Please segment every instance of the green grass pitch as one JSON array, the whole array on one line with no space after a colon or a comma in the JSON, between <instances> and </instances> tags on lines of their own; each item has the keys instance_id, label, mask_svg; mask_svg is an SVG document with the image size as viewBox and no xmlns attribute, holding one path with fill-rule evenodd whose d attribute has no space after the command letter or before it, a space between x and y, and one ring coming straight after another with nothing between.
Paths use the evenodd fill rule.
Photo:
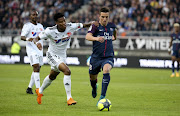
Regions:
<instances>
[{"instance_id":1,"label":"green grass pitch","mask_svg":"<svg viewBox=\"0 0 180 116\"><path fill-rule=\"evenodd\" d=\"M29 65L7 65L1 64L0 67L0 115L8 115L12 116L17 115L17 116L24 115L43 115L80 116L101 116L105 115L114 116L180 116L180 78L170 78L171 70L163 69L146 69L124 68L113 68L111 72L111 80L108 89L106 98L108 98L112 103L112 107L111 111L107 112L102 112L97 110L96 104L100 96L101 89L102 71L98 77L98 95L96 99L92 98L91 93L91 87L89 81L88 71L88 67L70 66L72 74L72 96L78 103L73 106L67 106L65 90L63 84L63 74L61 73L53 83L44 91L44 95L42 98L42 104L38 105L36 101L37 95L29 95L25 92L29 82L32 69ZM41 85L44 78L48 75L50 71L50 65L46 65L41 68L40 78L41 76ZM35 85L33 91L33 93L35 89Z\"/></svg>"}]
</instances>

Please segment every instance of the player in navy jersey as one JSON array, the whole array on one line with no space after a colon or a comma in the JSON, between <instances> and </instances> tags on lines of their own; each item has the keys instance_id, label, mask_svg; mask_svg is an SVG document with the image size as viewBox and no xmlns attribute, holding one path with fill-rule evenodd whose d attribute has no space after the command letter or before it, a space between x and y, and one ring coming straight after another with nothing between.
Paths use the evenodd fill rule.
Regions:
<instances>
[{"instance_id":1,"label":"player in navy jersey","mask_svg":"<svg viewBox=\"0 0 180 116\"><path fill-rule=\"evenodd\" d=\"M101 70L102 68L103 72L102 87L100 99L98 100L105 98L108 85L109 85L110 79L110 70L112 69L114 62L113 57L114 59L114 53L112 41L116 40L116 32L117 34L116 26L112 23L108 22L109 20L109 9L106 7L102 7L100 10L99 22L99 26L92 25L89 29L89 30L86 36L86 39L90 41L93 41L93 54L92 52L89 68L89 72L90 80L92 88L92 96L94 99L97 95L97 78L98 74Z\"/></svg>"},{"instance_id":2,"label":"player in navy jersey","mask_svg":"<svg viewBox=\"0 0 180 116\"><path fill-rule=\"evenodd\" d=\"M179 77L179 69L180 55L180 36L179 25L180 24L176 23L174 25L174 30L175 32L171 34L171 40L170 45L168 50L170 55L171 53L172 57L171 55L172 63L172 73L170 77L174 77L175 76L174 69L175 71L174 64L176 60L177 62L177 68L176 77Z\"/></svg>"}]
</instances>

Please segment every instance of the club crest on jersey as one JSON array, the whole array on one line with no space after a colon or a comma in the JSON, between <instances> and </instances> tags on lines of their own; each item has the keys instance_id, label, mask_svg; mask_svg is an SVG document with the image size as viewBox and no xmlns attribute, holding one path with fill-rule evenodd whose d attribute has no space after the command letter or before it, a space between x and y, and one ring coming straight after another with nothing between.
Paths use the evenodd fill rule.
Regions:
<instances>
[{"instance_id":1,"label":"club crest on jersey","mask_svg":"<svg viewBox=\"0 0 180 116\"><path fill-rule=\"evenodd\" d=\"M73 34L70 32L68 32L67 35L70 36Z\"/></svg>"},{"instance_id":2,"label":"club crest on jersey","mask_svg":"<svg viewBox=\"0 0 180 116\"><path fill-rule=\"evenodd\" d=\"M42 27L41 29L40 27L40 31L43 31Z\"/></svg>"}]
</instances>

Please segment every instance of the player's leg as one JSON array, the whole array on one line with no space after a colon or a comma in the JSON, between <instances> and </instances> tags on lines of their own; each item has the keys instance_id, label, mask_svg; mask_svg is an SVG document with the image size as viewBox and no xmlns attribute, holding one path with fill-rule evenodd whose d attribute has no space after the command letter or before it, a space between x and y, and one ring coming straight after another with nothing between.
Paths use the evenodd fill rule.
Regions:
<instances>
[{"instance_id":1,"label":"player's leg","mask_svg":"<svg viewBox=\"0 0 180 116\"><path fill-rule=\"evenodd\" d=\"M40 79L39 75L40 69L40 64L39 66L40 62L42 66L43 64L43 62L41 56L37 55L38 54L34 54L32 55L28 55L30 60L30 64L33 68L33 72L32 73L31 78L28 89L26 91L27 93L34 94L32 92L32 88L35 82L36 88L36 89L40 87Z\"/></svg>"},{"instance_id":2,"label":"player's leg","mask_svg":"<svg viewBox=\"0 0 180 116\"><path fill-rule=\"evenodd\" d=\"M71 90L71 72L69 68L66 64L62 63L60 65L59 63L58 69L64 73L64 76L63 81L67 96L67 104L69 105L73 105L77 103L77 102L72 99Z\"/></svg>"},{"instance_id":3,"label":"player's leg","mask_svg":"<svg viewBox=\"0 0 180 116\"><path fill-rule=\"evenodd\" d=\"M34 74L33 76L34 72L32 72L30 81L28 87L26 91L26 93L31 94L33 94L32 89L33 86L35 82L34 79Z\"/></svg>"},{"instance_id":4,"label":"player's leg","mask_svg":"<svg viewBox=\"0 0 180 116\"><path fill-rule=\"evenodd\" d=\"M94 99L97 95L97 78L98 74L92 75L94 74L89 74L90 78L90 81L92 89L92 96Z\"/></svg>"},{"instance_id":5,"label":"player's leg","mask_svg":"<svg viewBox=\"0 0 180 116\"><path fill-rule=\"evenodd\" d=\"M90 81L92 89L92 96L94 99L97 95L97 78L98 74L101 70L100 71L101 67L101 61L97 59L91 58L90 60L89 71Z\"/></svg>"},{"instance_id":6,"label":"player's leg","mask_svg":"<svg viewBox=\"0 0 180 116\"><path fill-rule=\"evenodd\" d=\"M57 75L60 73L53 70L51 70L49 75L47 75L42 84L42 85L39 89L38 91L37 89L37 93L38 95L37 100L38 104L41 104L41 98L43 95L43 93L44 89L45 89L51 84L53 80L55 80L57 76Z\"/></svg>"},{"instance_id":7,"label":"player's leg","mask_svg":"<svg viewBox=\"0 0 180 116\"><path fill-rule=\"evenodd\" d=\"M38 64L34 64L32 65L34 73L34 75L33 73L35 83L36 89L40 88L40 65Z\"/></svg>"},{"instance_id":8,"label":"player's leg","mask_svg":"<svg viewBox=\"0 0 180 116\"><path fill-rule=\"evenodd\" d=\"M110 81L110 70L112 69L112 65L108 63L106 63L103 67L103 73L102 86L101 95L100 99L104 98L106 96L106 92Z\"/></svg>"},{"instance_id":9,"label":"player's leg","mask_svg":"<svg viewBox=\"0 0 180 116\"><path fill-rule=\"evenodd\" d=\"M170 77L174 77L175 75L174 71L175 69L174 64L176 60L176 57L174 56L171 57L172 63L172 73Z\"/></svg>"},{"instance_id":10,"label":"player's leg","mask_svg":"<svg viewBox=\"0 0 180 116\"><path fill-rule=\"evenodd\" d=\"M177 68L176 77L179 77L179 67L180 59L178 57L177 62Z\"/></svg>"}]
</instances>

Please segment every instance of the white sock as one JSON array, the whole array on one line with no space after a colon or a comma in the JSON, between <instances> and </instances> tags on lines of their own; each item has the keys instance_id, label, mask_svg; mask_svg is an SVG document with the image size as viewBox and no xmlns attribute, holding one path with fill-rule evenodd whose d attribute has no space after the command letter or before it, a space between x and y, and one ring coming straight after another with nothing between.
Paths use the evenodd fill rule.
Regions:
<instances>
[{"instance_id":1,"label":"white sock","mask_svg":"<svg viewBox=\"0 0 180 116\"><path fill-rule=\"evenodd\" d=\"M47 76L46 77L43 82L41 87L39 89L39 93L42 94L45 88L46 88L50 85L53 80L52 81L49 77L49 75Z\"/></svg>"},{"instance_id":2,"label":"white sock","mask_svg":"<svg viewBox=\"0 0 180 116\"><path fill-rule=\"evenodd\" d=\"M32 72L31 77L29 84L29 86L27 87L32 88L35 82L34 79L34 74L33 76L34 72Z\"/></svg>"},{"instance_id":3,"label":"white sock","mask_svg":"<svg viewBox=\"0 0 180 116\"><path fill-rule=\"evenodd\" d=\"M64 77L63 81L66 92L67 96L67 100L68 100L72 97L71 94L71 75L64 75Z\"/></svg>"},{"instance_id":4,"label":"white sock","mask_svg":"<svg viewBox=\"0 0 180 116\"><path fill-rule=\"evenodd\" d=\"M36 87L36 88L40 88L40 76L39 72L34 72L34 79Z\"/></svg>"}]
</instances>

